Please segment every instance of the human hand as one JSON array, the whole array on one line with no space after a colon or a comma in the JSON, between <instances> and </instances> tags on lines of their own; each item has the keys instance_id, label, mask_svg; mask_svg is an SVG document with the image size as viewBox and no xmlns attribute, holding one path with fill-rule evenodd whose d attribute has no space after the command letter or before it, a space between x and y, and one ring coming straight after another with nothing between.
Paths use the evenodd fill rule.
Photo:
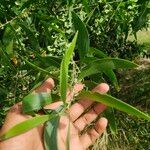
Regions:
<instances>
[{"instance_id":1,"label":"human hand","mask_svg":"<svg viewBox=\"0 0 150 150\"><path fill-rule=\"evenodd\" d=\"M97 118L98 114L100 114L106 107L106 106L102 104L98 104L96 105L85 114L83 116L79 117L84 111L87 108L91 105L92 105L93 101L87 100L79 100L79 101L71 106L67 113L69 117L65 116L61 116L58 131L58 148L62 150L66 150L66 145L67 133L69 121L71 122L70 125L70 149L73 150L84 150L88 148L104 131L106 129L107 123L107 119L105 118L100 118L92 129L87 130L87 132L81 135L81 131L89 124L94 120ZM0 144L0 149L3 150L44 150L43 139L43 125L41 125L25 133L7 140L5 141L1 141ZM32 117L22 113L21 106L22 108L22 103L18 103L13 106L8 113L6 117L5 122L1 130L0 134L3 134L15 125ZM51 91L54 86L54 81L50 78L49 78L39 87L34 91L38 93L43 92L51 92ZM103 83L96 86L93 90L93 91L101 93L105 93L109 90L109 86L107 84ZM46 106L45 108L48 109L55 109L59 107L62 103L63 102L59 101ZM78 84L74 86L74 91L77 92L81 91L83 89L83 85L82 84ZM68 94L68 100L71 95L71 93Z\"/></svg>"}]
</instances>

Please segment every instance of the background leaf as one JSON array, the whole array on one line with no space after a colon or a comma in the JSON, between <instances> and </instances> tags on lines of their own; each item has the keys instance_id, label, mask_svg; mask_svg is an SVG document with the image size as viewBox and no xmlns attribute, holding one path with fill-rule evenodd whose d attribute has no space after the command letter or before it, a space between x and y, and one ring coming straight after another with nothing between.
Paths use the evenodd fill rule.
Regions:
<instances>
[{"instance_id":1,"label":"background leaf","mask_svg":"<svg viewBox=\"0 0 150 150\"><path fill-rule=\"evenodd\" d=\"M93 57L103 58L108 57L105 53L98 49L91 47L90 46L88 53L90 55L95 56Z\"/></svg>"},{"instance_id":2,"label":"background leaf","mask_svg":"<svg viewBox=\"0 0 150 150\"><path fill-rule=\"evenodd\" d=\"M89 91L83 91L79 94L79 98L87 98L92 100L95 101L99 102L111 107L115 108L119 110L135 116L139 118L142 118L146 120L150 120L150 116L149 116L146 114L126 103L120 100L118 100L118 99L106 94L102 94L96 93Z\"/></svg>"},{"instance_id":3,"label":"background leaf","mask_svg":"<svg viewBox=\"0 0 150 150\"><path fill-rule=\"evenodd\" d=\"M85 25L78 16L75 12L72 12L73 25L74 25L75 30L79 32L77 43L79 53L80 59L84 58L86 55L89 49L90 42L88 32Z\"/></svg>"},{"instance_id":4,"label":"background leaf","mask_svg":"<svg viewBox=\"0 0 150 150\"><path fill-rule=\"evenodd\" d=\"M117 78L113 70L108 68L104 68L106 69L103 69L104 74L106 74L106 75L112 83L117 90L118 92L120 88L119 87L118 83Z\"/></svg>"},{"instance_id":5,"label":"background leaf","mask_svg":"<svg viewBox=\"0 0 150 150\"><path fill-rule=\"evenodd\" d=\"M53 79L58 80L56 76L51 74L50 72L34 64L30 62L26 59L21 56L19 57L23 58L21 59L25 61L27 65L28 65L34 69L40 72L48 75L53 78Z\"/></svg>"},{"instance_id":6,"label":"background leaf","mask_svg":"<svg viewBox=\"0 0 150 150\"><path fill-rule=\"evenodd\" d=\"M88 0L82 0L82 3L87 13L89 13L90 9L88 2Z\"/></svg>"},{"instance_id":7,"label":"background leaf","mask_svg":"<svg viewBox=\"0 0 150 150\"><path fill-rule=\"evenodd\" d=\"M114 110L113 108L107 108L104 112L105 115L108 120L109 124L108 124L110 128L112 134L117 134L117 127L115 119L116 121L115 117Z\"/></svg>"},{"instance_id":8,"label":"background leaf","mask_svg":"<svg viewBox=\"0 0 150 150\"><path fill-rule=\"evenodd\" d=\"M94 65L98 65L97 66L102 64L100 63L107 63L110 68L115 69L120 69L118 68L124 69L128 69L136 67L138 67L138 65L131 61L123 59L117 58L103 58L101 59L93 58L91 63L90 59L91 61L91 58L90 57L86 57L83 61L87 63L88 62L92 65L90 66Z\"/></svg>"},{"instance_id":9,"label":"background leaf","mask_svg":"<svg viewBox=\"0 0 150 150\"><path fill-rule=\"evenodd\" d=\"M4 32L2 41L3 43L6 47L6 52L9 54L13 54L13 43L14 45L13 40L15 37L12 30L11 31L11 27L8 25L5 30L5 32Z\"/></svg>"},{"instance_id":10,"label":"background leaf","mask_svg":"<svg viewBox=\"0 0 150 150\"><path fill-rule=\"evenodd\" d=\"M32 32L27 25L26 22L20 22L19 24L23 31L25 31L28 38L30 42L31 46L33 49L34 50L39 51L40 47L40 46L36 37L35 38L35 33Z\"/></svg>"},{"instance_id":11,"label":"background leaf","mask_svg":"<svg viewBox=\"0 0 150 150\"><path fill-rule=\"evenodd\" d=\"M138 67L138 65L130 61L122 59L114 58L108 58L98 59L94 58L93 60L89 57L88 57L83 60L84 62L89 63L86 67L83 68L79 76L79 80L80 80L84 78L93 74L95 74L101 72L105 73L109 78L111 82L115 84L115 86L118 86L117 80L115 76L115 75L112 70L115 69L128 69L136 67Z\"/></svg>"}]
</instances>

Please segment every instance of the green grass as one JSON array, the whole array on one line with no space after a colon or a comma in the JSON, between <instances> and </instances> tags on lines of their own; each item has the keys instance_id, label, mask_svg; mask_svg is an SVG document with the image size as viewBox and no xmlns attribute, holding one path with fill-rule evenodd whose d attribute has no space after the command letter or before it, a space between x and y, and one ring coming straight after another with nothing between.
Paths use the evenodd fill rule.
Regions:
<instances>
[{"instance_id":1,"label":"green grass","mask_svg":"<svg viewBox=\"0 0 150 150\"><path fill-rule=\"evenodd\" d=\"M149 43L150 43L150 28L146 30L145 29L140 31L138 31L137 36L137 40L138 44ZM130 36L129 35L128 40L132 41L135 40L134 36Z\"/></svg>"},{"instance_id":2,"label":"green grass","mask_svg":"<svg viewBox=\"0 0 150 150\"><path fill-rule=\"evenodd\" d=\"M150 28L149 30L145 31L147 30L140 31L137 33L137 37L138 41L139 44L148 43L150 43Z\"/></svg>"},{"instance_id":3,"label":"green grass","mask_svg":"<svg viewBox=\"0 0 150 150\"><path fill-rule=\"evenodd\" d=\"M149 28L146 32L146 30L140 31L137 33L138 43L142 45L143 45L143 49L149 53L150 53L150 30Z\"/></svg>"}]
</instances>

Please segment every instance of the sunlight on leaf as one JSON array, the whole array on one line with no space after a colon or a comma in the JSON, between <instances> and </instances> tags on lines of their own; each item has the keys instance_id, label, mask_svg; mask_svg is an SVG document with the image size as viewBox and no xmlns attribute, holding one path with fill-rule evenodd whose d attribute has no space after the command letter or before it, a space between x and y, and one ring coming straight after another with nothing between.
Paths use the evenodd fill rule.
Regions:
<instances>
[{"instance_id":1,"label":"sunlight on leaf","mask_svg":"<svg viewBox=\"0 0 150 150\"><path fill-rule=\"evenodd\" d=\"M5 140L21 134L26 132L32 129L41 124L42 124L47 121L51 119L56 117L58 115L44 115L40 116L34 117L30 119L29 119L18 124L13 127L7 131L7 132L0 136L0 140Z\"/></svg>"},{"instance_id":2,"label":"sunlight on leaf","mask_svg":"<svg viewBox=\"0 0 150 150\"><path fill-rule=\"evenodd\" d=\"M78 32L77 32L74 37L68 49L67 51L66 49L66 52L61 63L60 72L60 89L61 99L65 104L67 91L68 77L68 70L70 61L73 56L73 52L75 47L78 34Z\"/></svg>"}]
</instances>

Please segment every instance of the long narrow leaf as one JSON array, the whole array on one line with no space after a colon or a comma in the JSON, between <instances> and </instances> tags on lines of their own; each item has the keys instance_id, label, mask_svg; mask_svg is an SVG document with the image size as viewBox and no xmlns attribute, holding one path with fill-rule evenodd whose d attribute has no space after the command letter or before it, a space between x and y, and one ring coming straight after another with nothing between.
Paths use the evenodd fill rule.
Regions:
<instances>
[{"instance_id":1,"label":"long narrow leaf","mask_svg":"<svg viewBox=\"0 0 150 150\"><path fill-rule=\"evenodd\" d=\"M60 72L60 89L61 99L65 104L66 98L67 89L68 79L68 70L70 61L73 55L73 52L75 47L78 34L78 32L77 32L74 37L68 49L65 54L61 63Z\"/></svg>"},{"instance_id":2,"label":"long narrow leaf","mask_svg":"<svg viewBox=\"0 0 150 150\"><path fill-rule=\"evenodd\" d=\"M117 132L117 126L115 117L114 110L113 108L107 108L104 112L105 115L108 120L110 129L112 134L116 134Z\"/></svg>"},{"instance_id":3,"label":"long narrow leaf","mask_svg":"<svg viewBox=\"0 0 150 150\"><path fill-rule=\"evenodd\" d=\"M0 140L5 140L21 134L26 132L41 124L42 124L47 121L57 116L58 115L43 115L41 116L34 117L32 118L27 120L20 123L16 125L10 129L5 133L1 136L0 135Z\"/></svg>"},{"instance_id":4,"label":"long narrow leaf","mask_svg":"<svg viewBox=\"0 0 150 150\"><path fill-rule=\"evenodd\" d=\"M44 73L48 75L54 79L58 80L57 79L57 77L51 74L51 73L44 69L39 67L39 66L36 65L32 63L20 56L22 59L23 60L27 63L26 64L30 66L34 69L40 72Z\"/></svg>"},{"instance_id":5,"label":"long narrow leaf","mask_svg":"<svg viewBox=\"0 0 150 150\"><path fill-rule=\"evenodd\" d=\"M130 61L124 59L116 58L102 58L104 59L99 59L95 61L91 62L95 64L100 64L105 62L110 63L110 67L113 69L117 69L122 68L122 69L127 68L131 68L138 67L138 65Z\"/></svg>"},{"instance_id":6,"label":"long narrow leaf","mask_svg":"<svg viewBox=\"0 0 150 150\"><path fill-rule=\"evenodd\" d=\"M81 80L86 77L100 72L102 71L96 66L91 67L87 66L82 70L81 69L81 73L79 75L79 80Z\"/></svg>"},{"instance_id":7,"label":"long narrow leaf","mask_svg":"<svg viewBox=\"0 0 150 150\"><path fill-rule=\"evenodd\" d=\"M95 56L99 58L103 58L108 57L105 53L98 49L91 47L90 46L88 54L93 54L91 55Z\"/></svg>"},{"instance_id":8,"label":"long narrow leaf","mask_svg":"<svg viewBox=\"0 0 150 150\"><path fill-rule=\"evenodd\" d=\"M87 62L91 62L89 65L84 68L83 69L80 74L79 77L80 80L84 78L93 74L95 74L99 72L106 72L106 70L113 69L119 69L119 68L123 69L127 68L128 69L136 67L138 67L138 65L130 61L122 59L114 58L109 58L97 59L96 61L95 57L93 60L90 58L86 58L86 62L89 61ZM92 62L91 61L92 60Z\"/></svg>"},{"instance_id":9,"label":"long narrow leaf","mask_svg":"<svg viewBox=\"0 0 150 150\"><path fill-rule=\"evenodd\" d=\"M103 70L104 74L106 74L107 77L108 75L109 80L110 80L117 90L118 92L120 89L118 83L117 78L113 70L108 68L107 68Z\"/></svg>"},{"instance_id":10,"label":"long narrow leaf","mask_svg":"<svg viewBox=\"0 0 150 150\"><path fill-rule=\"evenodd\" d=\"M75 29L75 30L79 32L79 34L77 42L77 46L79 51L79 55L82 60L86 55L89 49L89 46L90 44L88 32L85 25L77 15L75 12L72 12L72 16L73 22Z\"/></svg>"},{"instance_id":11,"label":"long narrow leaf","mask_svg":"<svg viewBox=\"0 0 150 150\"><path fill-rule=\"evenodd\" d=\"M60 115L58 115L58 116L46 122L48 123L45 124L44 131L44 142L45 150L58 150L57 135L58 126L59 126ZM62 105L60 106L54 110L48 109L46 109L44 110L46 114L50 114L48 115L55 114L59 114L64 108L64 106Z\"/></svg>"},{"instance_id":12,"label":"long narrow leaf","mask_svg":"<svg viewBox=\"0 0 150 150\"><path fill-rule=\"evenodd\" d=\"M59 124L60 116L57 116L57 117L51 120L47 121L46 125L45 123L44 132L44 142L45 150L58 150L57 137L57 131Z\"/></svg>"},{"instance_id":13,"label":"long narrow leaf","mask_svg":"<svg viewBox=\"0 0 150 150\"><path fill-rule=\"evenodd\" d=\"M139 118L144 118L142 119L150 120L150 116L148 116L148 115L144 113L132 106L122 101L111 96L106 94L102 94L96 93L89 91L84 91L80 93L79 96L79 97L91 99L91 100L99 102L111 107L115 108L119 110L135 116Z\"/></svg>"}]
</instances>

